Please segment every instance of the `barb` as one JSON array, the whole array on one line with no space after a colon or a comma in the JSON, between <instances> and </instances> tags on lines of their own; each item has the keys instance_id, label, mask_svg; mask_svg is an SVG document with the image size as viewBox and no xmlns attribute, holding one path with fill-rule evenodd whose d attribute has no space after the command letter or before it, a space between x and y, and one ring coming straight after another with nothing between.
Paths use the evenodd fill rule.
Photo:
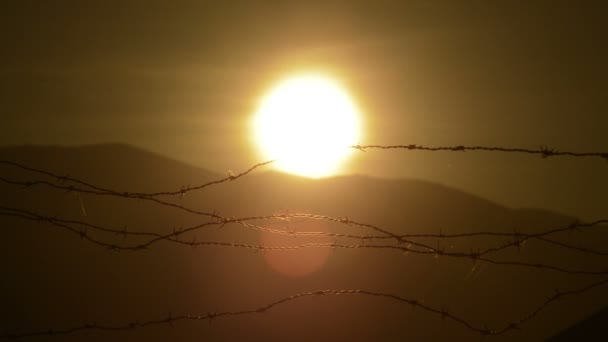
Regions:
<instances>
[{"instance_id":1,"label":"barb","mask_svg":"<svg viewBox=\"0 0 608 342\"><path fill-rule=\"evenodd\" d=\"M585 157L599 157L608 160L608 152L577 152L561 151L543 146L538 149L513 148L486 146L465 146L461 145L451 146L442 146L432 147L413 144L407 145L351 145L350 148L356 149L364 152L368 149L404 149L411 150L434 151L458 151L462 152L469 151L486 151L495 152L518 153L539 155L544 158L556 156Z\"/></svg>"},{"instance_id":2,"label":"barb","mask_svg":"<svg viewBox=\"0 0 608 342\"><path fill-rule=\"evenodd\" d=\"M568 291L558 291L553 294L537 307L522 317L500 328L492 330L484 326L482 327L448 311L444 308L439 309L423 303L422 301L394 294L375 291L344 289L339 290L331 289L304 292L288 296L257 308L253 309L237 311L220 311L199 315L179 315L175 316L170 314L164 318L146 321L135 321L119 325L104 325L92 323L65 329L51 329L20 333L11 333L0 335L0 338L9 339L16 339L29 337L67 335L88 330L110 331L129 330L157 325L170 324L180 321L190 320L201 321L211 321L215 319L264 313L278 306L307 297L350 295L356 295L382 298L399 302L433 314L443 319L448 319L458 323L465 328L483 335L500 335L519 328L523 324L531 320L547 308L551 303L570 296L579 295L608 283L607 278L577 289Z\"/></svg>"}]
</instances>

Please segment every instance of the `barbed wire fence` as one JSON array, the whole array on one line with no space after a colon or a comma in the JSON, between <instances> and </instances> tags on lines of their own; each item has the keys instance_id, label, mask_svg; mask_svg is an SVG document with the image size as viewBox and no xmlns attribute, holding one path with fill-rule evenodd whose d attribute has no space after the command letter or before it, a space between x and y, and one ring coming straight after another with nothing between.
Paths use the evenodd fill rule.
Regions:
<instances>
[{"instance_id":1,"label":"barbed wire fence","mask_svg":"<svg viewBox=\"0 0 608 342\"><path fill-rule=\"evenodd\" d=\"M389 293L357 289L325 289L293 294L257 308L216 312L203 315L181 315L114 325L90 323L68 328L52 328L43 330L5 333L0 330L0 339L14 339L41 336L51 336L71 334L86 330L118 331L172 323L183 320L207 320L264 313L280 305L305 297L337 295L353 295L383 298L399 302L456 322L468 329L483 335L499 335L521 328L522 324L531 320L556 301L585 293L608 283L608 267L601 269L589 269L569 268L558 264L496 259L491 256L500 251L522 247L527 241L535 240L561 249L601 258L608 256L608 250L599 250L562 241L553 237L561 233L598 229L608 227L608 217L589 222L574 221L568 224L533 233L516 231L510 232L480 231L463 233L413 234L398 234L392 229L346 217L338 217L300 212L238 217L224 216L217 212L203 211L164 199L174 197L181 198L188 193L235 181L275 161L268 161L256 164L243 172L195 186L183 186L179 189L153 192L134 192L105 187L68 175L62 175L9 160L0 160L1 165L26 172L32 178L20 179L0 176L0 182L26 191L38 187L44 187L52 190L97 196L144 201L204 218L202 222L184 228L167 228L160 233L140 228L136 229L118 228L107 225L98 225L81 220L52 216L27 208L0 206L0 216L40 223L56 227L76 235L84 241L112 251L136 252L149 249L160 243L169 243L191 247L213 246L223 248L238 248L261 252L276 250L290 251L313 248L350 249L365 251L383 250L396 253L408 253L471 260L475 266L481 263L499 266L543 270L570 275L585 276L591 278L587 285L571 290L552 290L546 300L526 314L500 327L492 329L471 322L446 310L428 305L419 300ZM231 225L235 225L251 230L272 234L292 236L323 236L334 240L328 243L309 243L274 246L221 241L201 241L185 239L186 234L214 227L218 229ZM549 148L529 149L477 146L443 146L433 147L417 145L354 145L349 147L364 152L375 149L466 152L477 151L539 155L543 158L555 157L600 158L608 160L608 152L567 152ZM319 220L369 230L374 234L335 233L320 231L292 231L273 228L263 223L273 221L288 221L293 219ZM500 237L509 241L474 251L452 251L425 243L423 239L449 240L474 238L472 237ZM102 235L123 237L122 243L103 238ZM350 241L338 244L338 239Z\"/></svg>"}]
</instances>

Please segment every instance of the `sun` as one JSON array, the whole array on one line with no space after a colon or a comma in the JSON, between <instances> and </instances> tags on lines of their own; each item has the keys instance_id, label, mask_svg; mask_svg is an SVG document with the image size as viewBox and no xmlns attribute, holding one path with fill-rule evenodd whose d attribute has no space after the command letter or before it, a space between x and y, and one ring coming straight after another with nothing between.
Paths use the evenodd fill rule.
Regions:
<instances>
[{"instance_id":1,"label":"sun","mask_svg":"<svg viewBox=\"0 0 608 342\"><path fill-rule=\"evenodd\" d=\"M327 177L336 173L353 151L349 146L357 144L360 138L360 113L347 93L336 81L320 75L308 74L290 78L280 83L263 98L254 116L253 123L254 140L264 158L276 160L275 167L282 171L311 178Z\"/></svg>"}]
</instances>

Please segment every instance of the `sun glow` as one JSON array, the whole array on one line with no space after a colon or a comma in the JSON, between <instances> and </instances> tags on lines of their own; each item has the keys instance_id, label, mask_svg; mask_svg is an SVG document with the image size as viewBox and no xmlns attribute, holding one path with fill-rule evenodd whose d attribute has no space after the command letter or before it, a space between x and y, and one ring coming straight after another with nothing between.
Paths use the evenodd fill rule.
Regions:
<instances>
[{"instance_id":1,"label":"sun glow","mask_svg":"<svg viewBox=\"0 0 608 342\"><path fill-rule=\"evenodd\" d=\"M336 83L324 77L316 75L304 75L282 82L263 99L255 116L253 127L255 141L265 159L276 159L276 168L289 173L314 178L329 176L335 173L353 151L349 146L357 144L360 138L360 116L359 112L345 91Z\"/></svg>"}]
</instances>

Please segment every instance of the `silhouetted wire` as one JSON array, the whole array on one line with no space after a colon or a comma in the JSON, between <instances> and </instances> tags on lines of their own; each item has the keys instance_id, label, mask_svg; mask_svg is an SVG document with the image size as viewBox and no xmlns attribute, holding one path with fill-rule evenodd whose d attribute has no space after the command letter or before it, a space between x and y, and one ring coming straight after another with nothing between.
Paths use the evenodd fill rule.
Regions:
<instances>
[{"instance_id":1,"label":"silhouetted wire","mask_svg":"<svg viewBox=\"0 0 608 342\"><path fill-rule=\"evenodd\" d=\"M398 235L377 226L342 218L311 214L283 214L247 217L238 219L224 217L215 212L211 213L196 210L155 198L164 195L181 195L213 185L230 181L248 174L256 168L272 162L259 163L239 174L193 187L183 187L179 190L147 193L141 192L121 192L105 188L67 176L60 176L51 172L30 167L9 161L0 161L0 163L54 178L59 184L44 180L24 181L16 181L0 177L0 181L26 188L38 185L43 185L62 190L104 196L112 196L150 201L194 214L209 217L215 220L164 235L154 233L112 229L79 221L48 217L13 208L0 207L0 215L16 217L48 223L65 229L92 243L115 250L145 248L155 242L165 240L192 246L209 245L248 248L261 251L270 250L291 250L310 247L396 249L405 252L465 258L486 262L497 265L510 265L552 270L570 274L607 275L608 271L594 271L572 270L550 265L513 261L501 261L485 258L484 255L513 246L521 246L526 240L534 238L561 247L602 256L606 253L571 245L545 237L550 234L608 223L607 219L588 223L576 222L568 226L534 234L483 232L452 234L418 234ZM246 222L250 220L279 219L288 220L292 218L320 219L368 228L380 232L383 236L359 236L344 234L333 234L334 238L343 237L361 238L364 242L369 239L394 239L400 245L373 245L369 244L349 245L335 243L312 243L293 246L270 246L208 241L199 242L179 240L179 236L184 233L212 225L222 226L233 223L256 229L272 230ZM43 335L67 334L87 329L112 330L122 330L189 319L204 319L211 320L218 317L263 312L275 306L301 297L329 294L360 294L390 298L410 304L458 322L469 328L482 334L499 334L518 328L520 324L534 317L550 303L566 296L579 294L606 283L608 278L584 287L571 291L557 292L546 300L541 306L519 320L497 330L475 327L466 321L443 310L438 310L424 305L419 302L394 295L362 290L326 290L297 294L280 300L255 310L216 313L200 316L180 316L145 322L134 322L121 326L104 326L93 324L62 330L52 330L28 333L0 335L0 338L14 338ZM509 236L515 238L512 242L475 253L461 253L449 252L406 239L417 237L448 238L483 236ZM544 147L538 150L476 146L428 147L416 145L356 145L351 147L364 151L368 149L400 149L434 151L473 151L477 150L534 154L538 154L545 158L553 156L594 157L608 158L608 153L588 153L562 152ZM86 228L127 236L137 236L152 237L147 243L131 247L126 247L100 241L86 233ZM321 232L287 232L287 234L299 235L330 234ZM424 250L409 248L413 244ZM406 242L408 247L400 246Z\"/></svg>"},{"instance_id":2,"label":"silhouetted wire","mask_svg":"<svg viewBox=\"0 0 608 342\"><path fill-rule=\"evenodd\" d=\"M81 220L65 219L55 216L49 216L36 213L32 211L12 207L0 206L0 215L9 216L13 216L32 220L32 221L52 223L53 222L65 224L72 224L108 233L125 236L129 235L140 236L148 236L157 237L163 235L155 233L138 231L131 231L124 227L121 229L115 229L89 223Z\"/></svg>"},{"instance_id":3,"label":"silhouetted wire","mask_svg":"<svg viewBox=\"0 0 608 342\"><path fill-rule=\"evenodd\" d=\"M23 181L18 181L0 177L0 181L12 185L21 185L24 189L41 185L50 187L56 189L93 195L104 196L110 196L154 202L161 205L181 210L192 214L214 218L225 223L234 222L234 219L224 217L215 212L206 212L188 208L182 205L158 199L154 197L140 196L136 196L131 193L111 190L100 191L100 190L82 188L74 185L65 185L53 183L45 180ZM279 219L292 218L300 218L321 219L329 221L337 222L348 225L354 225L369 228L394 238L398 238L397 235L374 225L353 221L347 218L338 218L322 215L299 213L295 214L279 214L247 218L251 220L256 219L264 219L275 218Z\"/></svg>"},{"instance_id":4,"label":"silhouetted wire","mask_svg":"<svg viewBox=\"0 0 608 342\"><path fill-rule=\"evenodd\" d=\"M270 161L256 164L240 174L194 187L183 188L179 191L150 193L137 193L103 188L90 183L72 177L60 176L51 172L34 168L13 162L0 160L0 164L9 165L33 172L53 177L61 182L70 181L91 188L87 189L71 185L56 184L44 180L26 181L16 181L0 177L0 181L10 184L22 186L26 188L38 185L44 185L58 189L95 195L106 195L152 201L158 204L171 207L194 214L213 218L224 223L235 221L244 221L244 218L237 220L224 217L215 212L205 212L191 209L181 205L157 199L153 196L183 194L184 190L191 191L204 188L211 185L218 184L241 177L248 174L256 168L274 162ZM301 218L320 219L368 228L386 235L382 237L371 237L371 239L386 238L392 238L401 243L409 241L402 240L412 237L428 237L443 238L470 237L483 235L506 236L513 236L508 234L493 232L484 232L453 234L428 234L424 235L418 234L396 234L375 225L354 221L347 217L339 218L321 215L298 213L294 214L284 214L253 217L246 219L263 219L276 218L283 219L301 217ZM447 149L450 147L441 147L433 148L414 145L394 145L390 146L370 145L356 145L360 148L399 148L405 146L410 149L414 146L421 149ZM532 153L537 153L532 150L509 149L494 147L472 147L478 149L501 150ZM607 220L599 220L591 225L602 223ZM583 227L586 225L575 223L576 227ZM558 152L561 154L573 154L570 152ZM561 230L569 230L571 227L566 227Z\"/></svg>"},{"instance_id":5,"label":"silhouetted wire","mask_svg":"<svg viewBox=\"0 0 608 342\"><path fill-rule=\"evenodd\" d=\"M32 172L47 176L56 179L59 183L70 182L82 185L96 191L101 192L112 192L112 190L106 189L72 177L68 175L59 175L49 171L40 169L25 165L12 161L0 160L0 165L6 165L18 168L23 170Z\"/></svg>"},{"instance_id":6,"label":"silhouetted wire","mask_svg":"<svg viewBox=\"0 0 608 342\"><path fill-rule=\"evenodd\" d=\"M38 222L42 222L66 229L82 239L114 251L135 251L149 248L152 244L161 241L167 241L192 247L205 246L244 248L259 251L291 251L306 248L362 249L391 250L407 253L411 253L458 258L469 258L475 262L479 261L497 265L514 266L549 270L574 275L608 275L608 270L596 271L569 269L558 266L536 263L513 261L501 261L488 258L484 255L518 245L517 242L512 242L478 252L448 252L442 249L432 247L428 245L418 244L423 250L411 248L411 246L360 244L340 244L336 242L328 243L309 243L286 246L270 246L230 242L210 241L197 241L195 236L192 241L180 240L178 236L187 232L213 225L219 225L219 222L207 222L184 229L176 230L169 234L163 235L152 233L132 232L125 229L121 230L113 229L90 224L79 221L66 220L40 215L19 209L13 210L6 213L1 211L12 208L0 207L0 215L16 217ZM94 237L85 230L72 227L70 223L102 231L124 236L128 235L147 236L153 236L151 240L145 243L133 245L121 245L102 241Z\"/></svg>"},{"instance_id":7,"label":"silhouetted wire","mask_svg":"<svg viewBox=\"0 0 608 342\"><path fill-rule=\"evenodd\" d=\"M548 232L540 233L541 235L530 233L519 233L479 232L452 234L396 234L386 229L372 224L359 222L346 217L340 218L323 215L303 213L291 213L232 218L225 217L216 212L207 212L191 209L182 205L165 201L152 197L135 197L127 193L113 190L101 191L82 188L72 185L55 184L44 180L24 181L11 180L0 176L0 181L9 184L22 186L28 188L37 185L42 185L61 190L104 196L112 196L130 199L136 199L153 202L157 204L170 207L193 214L212 218L221 224L235 223L252 228L264 229L258 226L247 223L244 221L276 219L287 220L293 218L302 218L322 220L371 229L385 235L383 236L354 236L334 234L333 237L355 237L363 240L382 239L393 239L399 243L406 243L432 250L429 246L410 240L412 238L456 238L480 236L484 235L491 236L508 236L518 238L522 241L515 241L512 245L518 245L530 239L545 235L608 223L608 220L603 219L588 223L582 223L576 222L565 227L557 228ZM308 235L321 234L332 234L309 232ZM163 238L158 236L157 241Z\"/></svg>"},{"instance_id":8,"label":"silhouetted wire","mask_svg":"<svg viewBox=\"0 0 608 342\"><path fill-rule=\"evenodd\" d=\"M20 218L32 220L32 221L45 222L54 226L62 228L68 231L77 235L82 239L99 246L118 251L119 250L128 250L131 248L124 248L118 245L111 243L105 242L95 238L89 234L83 229L78 229L73 227L68 224L63 223L59 220L57 220L50 218L46 218L42 219L30 216L17 212L0 212L0 215L4 216Z\"/></svg>"},{"instance_id":9,"label":"silhouetted wire","mask_svg":"<svg viewBox=\"0 0 608 342\"><path fill-rule=\"evenodd\" d=\"M200 185L183 187L181 189L174 191L166 191L146 193L142 192L129 192L127 191L119 193L125 197L133 197L137 198L142 197L153 197L167 195L178 195L182 196L188 192L199 190L211 186L233 181L246 175L258 168L269 164L275 162L275 160L270 160L268 161L259 163L254 165L245 171L235 175L230 175L224 178L208 182ZM59 183L70 182L87 187L96 192L90 192L98 194L100 192L114 193L117 191L114 190L98 186L67 175L60 175L49 171L36 168L25 165L12 161L0 160L0 164L15 167L24 170L44 175L56 179Z\"/></svg>"},{"instance_id":10,"label":"silhouetted wire","mask_svg":"<svg viewBox=\"0 0 608 342\"><path fill-rule=\"evenodd\" d=\"M135 192L129 194L135 197L150 197L163 196L178 195L182 196L187 193L193 191L200 190L210 186L216 185L227 182L233 181L246 175L250 173L254 170L258 168L269 164L275 162L275 160L269 160L271 161L262 162L254 165L245 171L235 175L229 175L228 177L213 181L208 182L200 185L194 186L187 186L175 191L166 191L146 193L144 192Z\"/></svg>"},{"instance_id":11,"label":"silhouetted wire","mask_svg":"<svg viewBox=\"0 0 608 342\"><path fill-rule=\"evenodd\" d=\"M600 251L584 247L579 246L575 246L559 241L558 241L544 237L537 237L538 239L547 243L555 245L563 248L575 250L580 252L585 253L601 256L608 256L608 252Z\"/></svg>"},{"instance_id":12,"label":"silhouetted wire","mask_svg":"<svg viewBox=\"0 0 608 342\"><path fill-rule=\"evenodd\" d=\"M206 320L211 321L221 318L264 313L278 306L301 298L332 295L359 295L384 298L406 304L431 313L444 319L448 319L458 323L468 329L483 335L501 335L513 330L519 330L521 325L534 318L552 303L569 296L579 295L608 283L608 277L580 288L572 290L562 291L558 290L553 292L549 297L536 308L520 318L498 329L491 329L484 325L483 327L476 325L465 319L450 312L444 308L440 309L430 306L419 300L408 298L395 294L364 290L320 290L300 293L285 297L255 309L236 311L218 311L200 315L170 315L160 319L144 321L135 321L119 325L105 325L94 323L89 323L71 328L59 329L49 329L37 331L18 333L1 333L0 338L9 339L14 339L39 336L49 336L66 335L87 330L99 330L110 331L129 330L157 325L170 324L180 321L189 320Z\"/></svg>"},{"instance_id":13,"label":"silhouetted wire","mask_svg":"<svg viewBox=\"0 0 608 342\"><path fill-rule=\"evenodd\" d=\"M249 228L270 233L295 236L307 236L322 235L337 238L350 238L364 241L382 239L393 239L399 244L407 244L419 247L437 253L437 249L425 244L410 239L417 238L428 238L445 239L486 236L491 237L511 237L513 241L501 246L487 250L482 255L501 250L511 246L520 246L528 240L535 239L555 244L554 241L549 242L540 238L553 234L571 231L579 231L583 228L589 228L608 224L608 219L602 219L587 223L576 221L565 226L551 229L537 233L525 233L514 231L513 233L482 231L478 232L447 234L443 233L437 234L394 234L383 228L366 223L362 223L345 218L338 218L322 215L302 213L278 214L243 217L239 218L228 218L221 216L217 213L202 213L212 217L215 221L184 228L174 229L171 233L165 234L146 232L128 231L125 227L118 229L96 226L82 221L62 219L39 214L22 209L0 206L0 208L9 211L19 211L33 217L32 220L39 221L56 221L62 223L71 223L111 233L122 235L144 235L154 237L142 248L164 239L174 237L212 225L218 225L222 227L227 224L234 223ZM317 219L370 228L377 231L383 232L386 236L343 234L338 233L306 231L302 232L273 229L249 223L246 221L278 219L287 221L292 218ZM605 253L561 243L562 247L598 255L604 255ZM168 205L157 199L148 199L161 204ZM0 180L4 180L1 176Z\"/></svg>"},{"instance_id":14,"label":"silhouetted wire","mask_svg":"<svg viewBox=\"0 0 608 342\"><path fill-rule=\"evenodd\" d=\"M608 160L608 152L577 152L561 151L543 146L538 149L512 148L503 147L481 146L466 146L462 145L448 146L438 146L436 147L419 145L413 144L407 145L351 145L350 148L356 149L364 152L369 149L400 149L426 151L458 151L462 152L471 151L484 151L495 152L518 153L539 155L545 158L556 156L585 157L598 157Z\"/></svg>"},{"instance_id":15,"label":"silhouetted wire","mask_svg":"<svg viewBox=\"0 0 608 342\"><path fill-rule=\"evenodd\" d=\"M125 226L121 229L108 228L77 220L66 220L61 218L38 214L24 209L0 206L4 211L16 211L31 216L33 220L74 224L120 235L133 235L150 236L154 238L147 245L167 238L174 237L212 225L218 225L223 226L230 223L238 224L245 227L270 233L294 236L308 236L321 235L336 238L349 238L363 240L393 239L400 244L408 244L423 248L437 253L434 247L407 239L418 238L433 238L442 239L486 236L491 237L512 237L513 241L503 246L488 250L484 254L504 249L505 247L521 245L530 239L536 239L557 245L556 241L548 241L542 238L549 235L570 231L579 231L583 228L588 228L608 224L608 219L602 219L587 223L576 221L565 226L551 229L536 233L523 233L515 231L511 233L483 231L478 232L447 234L443 233L437 234L393 234L382 228L369 224L356 222L352 220L321 215L296 213L255 216L236 218L225 218L216 213L212 214L215 221L195 225L187 228L173 229L172 233L164 234L135 231L128 231ZM387 232L388 236L361 235L306 231L302 232L273 229L249 223L245 221L278 219L287 220L292 218L319 219L371 228L377 231ZM558 243L563 247L599 255L604 255L605 253L579 247L572 246L565 243Z\"/></svg>"}]
</instances>

